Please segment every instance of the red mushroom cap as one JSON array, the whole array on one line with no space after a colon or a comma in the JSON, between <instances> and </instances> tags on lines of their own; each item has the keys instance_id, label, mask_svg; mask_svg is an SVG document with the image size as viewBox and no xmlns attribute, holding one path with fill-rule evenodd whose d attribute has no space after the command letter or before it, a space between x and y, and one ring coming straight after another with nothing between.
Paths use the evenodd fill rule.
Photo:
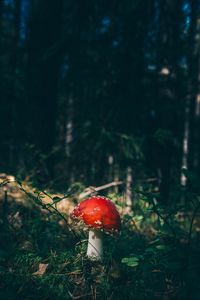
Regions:
<instances>
[{"instance_id":1,"label":"red mushroom cap","mask_svg":"<svg viewBox=\"0 0 200 300\"><path fill-rule=\"evenodd\" d=\"M82 220L89 228L103 229L107 232L119 232L121 223L120 218L120 216L115 206L112 201L107 198L100 196L94 196L84 200L75 207L71 215L72 218Z\"/></svg>"}]
</instances>

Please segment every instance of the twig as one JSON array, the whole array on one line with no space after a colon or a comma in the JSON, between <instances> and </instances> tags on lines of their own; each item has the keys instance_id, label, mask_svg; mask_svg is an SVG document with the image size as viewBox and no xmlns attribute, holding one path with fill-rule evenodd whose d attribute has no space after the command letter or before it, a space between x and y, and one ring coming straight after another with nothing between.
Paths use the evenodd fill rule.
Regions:
<instances>
[{"instance_id":1,"label":"twig","mask_svg":"<svg viewBox=\"0 0 200 300\"><path fill-rule=\"evenodd\" d=\"M143 183L148 182L156 182L160 179L156 177L153 178L149 178L145 179L137 180L137 182L141 183L145 182Z\"/></svg>"},{"instance_id":2,"label":"twig","mask_svg":"<svg viewBox=\"0 0 200 300\"><path fill-rule=\"evenodd\" d=\"M154 199L151 195L147 195L147 193L140 191L138 191L138 193L146 197L148 197L150 203L152 204L153 208L154 211L157 215L168 227L172 233L175 239L177 240L177 237L175 229L174 229L172 225L171 227L169 220L168 222L168 217L170 216L166 216L166 217L162 215L159 211L159 210L156 206L155 201L154 203Z\"/></svg>"},{"instance_id":3,"label":"twig","mask_svg":"<svg viewBox=\"0 0 200 300\"><path fill-rule=\"evenodd\" d=\"M157 208L155 203L153 197L150 196L149 198L151 203L153 207L153 209L154 211L161 220L164 221L164 222L168 227L171 231L175 239L177 239L177 237L175 229L174 230L173 226L171 226L169 221L168 220L168 216L166 217L161 214ZM142 194L144 194L143 192Z\"/></svg>"},{"instance_id":4,"label":"twig","mask_svg":"<svg viewBox=\"0 0 200 300\"><path fill-rule=\"evenodd\" d=\"M124 184L123 183L123 181L115 181L110 183L97 187L95 187L91 186L85 189L85 191L80 194L79 195L79 199L81 199L85 197L90 195L91 194L99 191L102 190L112 187L120 185Z\"/></svg>"},{"instance_id":5,"label":"twig","mask_svg":"<svg viewBox=\"0 0 200 300\"><path fill-rule=\"evenodd\" d=\"M68 222L68 221L62 213L60 213L60 212L54 205L54 203L43 204L41 199L39 197L39 199L41 202L42 206L46 209L51 213L52 213L51 209L49 209L49 207L53 209L56 214L62 219L63 219L66 224L69 231L73 233L71 234L75 235L73 236L77 238L77 236L75 232L71 227ZM48 196L52 199L44 190L43 193Z\"/></svg>"},{"instance_id":6,"label":"twig","mask_svg":"<svg viewBox=\"0 0 200 300\"><path fill-rule=\"evenodd\" d=\"M72 296L74 295L68 290L68 293L70 297L74 300L83 298L87 296L91 296L93 294L89 293L88 293L76 296Z\"/></svg>"},{"instance_id":7,"label":"twig","mask_svg":"<svg viewBox=\"0 0 200 300\"><path fill-rule=\"evenodd\" d=\"M72 233L76 239L77 237L77 236L75 232L71 227L68 222L68 221L64 216L54 205L54 203L50 204L51 203L45 204L43 203L41 198L40 197L40 191L37 196L37 197L31 193L26 191L22 186L23 185L19 184L21 190L30 198L34 201L34 200L38 200L33 203L35 203L39 205L44 209L45 209L49 212L52 213L52 210L49 208L52 208L57 215L62 219L63 219L67 226L68 231ZM44 191L42 192L49 197L52 201L52 197L49 195Z\"/></svg>"}]
</instances>

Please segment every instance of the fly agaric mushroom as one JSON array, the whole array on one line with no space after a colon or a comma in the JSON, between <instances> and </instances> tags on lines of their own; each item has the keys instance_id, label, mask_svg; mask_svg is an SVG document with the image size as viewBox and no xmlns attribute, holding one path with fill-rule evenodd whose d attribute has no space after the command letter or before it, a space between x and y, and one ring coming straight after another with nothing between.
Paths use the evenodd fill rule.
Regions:
<instances>
[{"instance_id":1,"label":"fly agaric mushroom","mask_svg":"<svg viewBox=\"0 0 200 300\"><path fill-rule=\"evenodd\" d=\"M121 226L120 216L113 202L107 198L100 196L93 196L84 200L75 207L71 215L72 218L78 220L82 221L89 229L89 237L87 251L87 255L90 259L99 260L103 257L103 232L109 233L111 234L120 232L120 224Z\"/></svg>"}]
</instances>

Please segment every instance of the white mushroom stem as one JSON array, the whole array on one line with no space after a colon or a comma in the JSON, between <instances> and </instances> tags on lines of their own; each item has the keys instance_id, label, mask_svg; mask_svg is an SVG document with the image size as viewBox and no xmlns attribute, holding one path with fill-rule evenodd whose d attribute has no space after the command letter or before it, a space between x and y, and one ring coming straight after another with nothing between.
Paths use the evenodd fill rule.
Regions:
<instances>
[{"instance_id":1,"label":"white mushroom stem","mask_svg":"<svg viewBox=\"0 0 200 300\"><path fill-rule=\"evenodd\" d=\"M103 256L103 233L101 230L97 229L90 229L89 232L89 238L88 242L87 255L90 259L97 260L101 260Z\"/></svg>"}]
</instances>

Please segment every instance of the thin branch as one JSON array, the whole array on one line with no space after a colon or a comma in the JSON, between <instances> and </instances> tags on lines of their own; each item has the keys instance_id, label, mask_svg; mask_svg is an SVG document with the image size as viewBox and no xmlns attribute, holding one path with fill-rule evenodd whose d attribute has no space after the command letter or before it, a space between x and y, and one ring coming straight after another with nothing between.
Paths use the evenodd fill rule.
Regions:
<instances>
[{"instance_id":1,"label":"thin branch","mask_svg":"<svg viewBox=\"0 0 200 300\"><path fill-rule=\"evenodd\" d=\"M83 198L88 196L96 192L112 187L120 185L124 184L123 183L123 181L115 181L110 183L97 187L95 187L91 186L85 189L85 191L80 194L79 195L79 199L83 199Z\"/></svg>"},{"instance_id":2,"label":"thin branch","mask_svg":"<svg viewBox=\"0 0 200 300\"><path fill-rule=\"evenodd\" d=\"M73 296L73 295L68 289L68 293L70 297L74 300L80 299L85 297L88 296L92 296L92 294L90 293L83 294L81 295Z\"/></svg>"},{"instance_id":3,"label":"thin branch","mask_svg":"<svg viewBox=\"0 0 200 300\"><path fill-rule=\"evenodd\" d=\"M20 188L27 196L33 200L35 204L41 205L40 206L44 209L45 209L50 213L52 213L52 210L49 208L52 208L55 213L62 219L63 219L67 226L69 232L73 232L72 233L77 239L77 236L75 232L71 227L68 222L68 221L65 217L54 205L54 203L50 204L52 203L45 204L43 203L41 198L40 197L40 191L37 195L37 197L31 193L26 191L22 186L23 185L19 184ZM42 192L49 197L52 201L52 197L49 195L44 191ZM34 201L35 199L37 201Z\"/></svg>"}]
</instances>

